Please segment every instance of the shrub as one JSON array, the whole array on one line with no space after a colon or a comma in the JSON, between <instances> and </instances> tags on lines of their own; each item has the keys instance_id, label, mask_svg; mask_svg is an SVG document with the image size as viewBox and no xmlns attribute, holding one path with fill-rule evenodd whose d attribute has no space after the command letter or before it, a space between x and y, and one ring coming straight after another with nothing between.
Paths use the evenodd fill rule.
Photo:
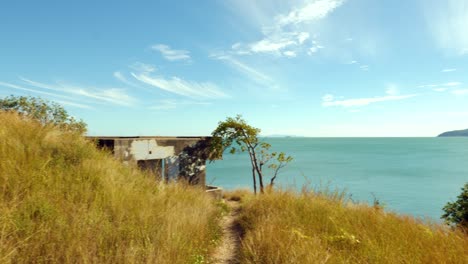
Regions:
<instances>
[{"instance_id":1,"label":"shrub","mask_svg":"<svg viewBox=\"0 0 468 264\"><path fill-rule=\"evenodd\" d=\"M3 111L9 112L13 111L25 117L39 121L42 125L47 125L51 124L65 130L76 131L82 134L86 132L86 124L81 120L77 120L69 115L65 109L60 105L54 102L47 101L41 98L20 96L19 97L11 95L0 100L0 110Z\"/></svg>"},{"instance_id":2,"label":"shrub","mask_svg":"<svg viewBox=\"0 0 468 264\"><path fill-rule=\"evenodd\" d=\"M462 193L457 197L457 201L451 203L451 202L447 203L443 209L445 213L441 217L449 224L453 224L460 227L464 228L468 228L468 183L466 183L462 189Z\"/></svg>"}]
</instances>

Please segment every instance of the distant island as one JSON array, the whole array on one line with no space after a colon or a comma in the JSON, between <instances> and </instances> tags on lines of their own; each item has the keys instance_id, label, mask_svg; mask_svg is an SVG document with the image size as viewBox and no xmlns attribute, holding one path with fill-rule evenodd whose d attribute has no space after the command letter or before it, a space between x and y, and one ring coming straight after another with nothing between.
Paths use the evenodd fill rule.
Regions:
<instances>
[{"instance_id":1,"label":"distant island","mask_svg":"<svg viewBox=\"0 0 468 264\"><path fill-rule=\"evenodd\" d=\"M440 137L468 137L468 129L464 129L466 130L457 130L445 132L437 136Z\"/></svg>"}]
</instances>

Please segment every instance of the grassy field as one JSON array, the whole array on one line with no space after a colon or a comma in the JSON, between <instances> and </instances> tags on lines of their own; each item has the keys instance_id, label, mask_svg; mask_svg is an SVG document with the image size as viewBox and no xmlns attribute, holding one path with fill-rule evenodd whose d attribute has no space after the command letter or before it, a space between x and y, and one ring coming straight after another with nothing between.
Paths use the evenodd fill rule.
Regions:
<instances>
[{"instance_id":1,"label":"grassy field","mask_svg":"<svg viewBox=\"0 0 468 264\"><path fill-rule=\"evenodd\" d=\"M13 114L0 113L0 263L202 263L207 256L218 233L217 221L220 210L213 200L205 194L203 190L178 184L160 185L150 177L132 167L126 167L106 153L99 151L80 135L62 132L52 127L45 127L33 121L20 118Z\"/></svg>"},{"instance_id":2,"label":"grassy field","mask_svg":"<svg viewBox=\"0 0 468 264\"><path fill-rule=\"evenodd\" d=\"M200 189L180 184L160 184L151 177L133 167L124 166L104 152L98 150L80 135L62 131L20 118L13 114L0 113L0 263L206 263L220 236L218 221L226 206L213 200ZM225 198L241 202L241 210L236 218L243 230L240 257L241 263L468 263L468 240L467 235L435 223L422 222L409 217L389 213L377 206L349 204L340 193L316 193L306 190L300 193L287 191L270 191L263 195L254 196L248 191L239 190L227 194Z\"/></svg>"},{"instance_id":3,"label":"grassy field","mask_svg":"<svg viewBox=\"0 0 468 264\"><path fill-rule=\"evenodd\" d=\"M241 200L242 208L239 221L245 232L241 248L241 263L468 263L468 237L460 232L451 230L446 226L420 221L408 216L401 216L386 212L380 207L350 204L345 201L342 195L336 193L320 194L305 190L301 194L288 191L276 191L255 197L247 192L235 192L226 195L227 199Z\"/></svg>"}]
</instances>

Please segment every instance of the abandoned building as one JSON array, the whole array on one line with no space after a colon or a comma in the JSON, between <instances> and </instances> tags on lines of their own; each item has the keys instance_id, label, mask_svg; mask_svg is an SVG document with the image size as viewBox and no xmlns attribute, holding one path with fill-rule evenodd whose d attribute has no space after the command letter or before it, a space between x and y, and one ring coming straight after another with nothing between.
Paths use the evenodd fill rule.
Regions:
<instances>
[{"instance_id":1,"label":"abandoned building","mask_svg":"<svg viewBox=\"0 0 468 264\"><path fill-rule=\"evenodd\" d=\"M95 140L98 147L107 149L112 152L114 157L128 164L133 163L142 169L151 171L157 178L168 181L183 178L193 185L206 186L206 162L209 158L211 137L164 137L138 136L136 137L89 137L89 139Z\"/></svg>"}]
</instances>

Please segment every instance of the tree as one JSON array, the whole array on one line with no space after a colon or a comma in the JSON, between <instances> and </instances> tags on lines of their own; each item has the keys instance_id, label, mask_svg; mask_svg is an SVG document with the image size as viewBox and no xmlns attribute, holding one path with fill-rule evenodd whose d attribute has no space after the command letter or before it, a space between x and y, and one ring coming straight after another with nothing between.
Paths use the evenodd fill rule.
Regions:
<instances>
[{"instance_id":1,"label":"tree","mask_svg":"<svg viewBox=\"0 0 468 264\"><path fill-rule=\"evenodd\" d=\"M259 137L260 129L250 126L239 114L235 118L229 117L224 121L219 122L218 126L212 133L212 146L214 157L221 157L223 152L227 149L230 149L230 153L232 154L240 152L248 152L252 169L252 176L254 193L257 194L257 178L260 188L260 192L264 194L264 165L274 170L273 175L270 179L270 186L272 187L280 169L286 166L293 158L284 153L272 152L269 151L271 145L260 140Z\"/></svg>"},{"instance_id":2,"label":"tree","mask_svg":"<svg viewBox=\"0 0 468 264\"><path fill-rule=\"evenodd\" d=\"M34 97L16 96L11 95L0 100L0 111L15 112L25 117L36 120L44 125L54 125L66 130L82 133L86 133L86 124L81 120L77 120L73 117L69 116L66 110L60 105L54 102L50 102L43 99Z\"/></svg>"},{"instance_id":3,"label":"tree","mask_svg":"<svg viewBox=\"0 0 468 264\"><path fill-rule=\"evenodd\" d=\"M451 201L445 205L443 209L445 213L441 216L447 223L456 225L463 228L468 228L468 183L466 183L462 189L462 193L457 197L457 201L451 203Z\"/></svg>"}]
</instances>

